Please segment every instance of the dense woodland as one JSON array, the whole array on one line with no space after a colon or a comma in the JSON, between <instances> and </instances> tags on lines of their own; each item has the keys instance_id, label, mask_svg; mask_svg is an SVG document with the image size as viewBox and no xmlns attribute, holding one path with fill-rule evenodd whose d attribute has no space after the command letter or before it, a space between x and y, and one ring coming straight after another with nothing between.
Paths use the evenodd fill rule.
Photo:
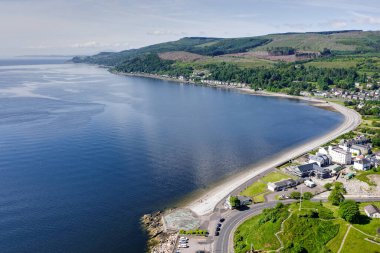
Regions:
<instances>
[{"instance_id":1,"label":"dense woodland","mask_svg":"<svg viewBox=\"0 0 380 253\"><path fill-rule=\"evenodd\" d=\"M360 75L353 69L326 68L306 67L302 64L288 63L279 63L270 68L241 68L232 63L224 63L217 63L207 64L203 67L208 70L211 74L207 79L229 82L240 82L250 84L253 89L265 89L271 91L287 91L289 94L298 95L302 90L311 91L316 88L322 90L328 90L332 84L336 87L347 89L354 89L354 85L355 81L360 81L365 77ZM157 54L149 54L128 60L121 64L115 67L115 71L126 72L138 72L147 73L166 74L172 76L182 76L189 78L194 69L191 65L183 65L177 64L173 61L160 59Z\"/></svg>"}]
</instances>

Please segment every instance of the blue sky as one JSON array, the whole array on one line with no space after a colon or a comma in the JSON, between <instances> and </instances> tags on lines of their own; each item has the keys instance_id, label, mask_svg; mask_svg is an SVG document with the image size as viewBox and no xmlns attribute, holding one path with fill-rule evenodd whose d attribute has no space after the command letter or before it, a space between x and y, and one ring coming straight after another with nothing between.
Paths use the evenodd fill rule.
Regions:
<instances>
[{"instance_id":1,"label":"blue sky","mask_svg":"<svg viewBox=\"0 0 380 253\"><path fill-rule=\"evenodd\" d=\"M315 31L351 29L374 30L380 30L380 1L375 0L254 0L102 0L0 0L0 57L31 54L91 54L102 51L118 51L173 40L188 36L236 37L262 35L270 33Z\"/></svg>"}]
</instances>

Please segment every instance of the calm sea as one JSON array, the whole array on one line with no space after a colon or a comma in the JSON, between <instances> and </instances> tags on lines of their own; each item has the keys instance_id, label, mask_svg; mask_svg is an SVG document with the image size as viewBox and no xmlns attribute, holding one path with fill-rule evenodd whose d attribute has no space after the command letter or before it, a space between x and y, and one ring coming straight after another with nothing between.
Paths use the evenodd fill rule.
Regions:
<instances>
[{"instance_id":1,"label":"calm sea","mask_svg":"<svg viewBox=\"0 0 380 253\"><path fill-rule=\"evenodd\" d=\"M111 74L104 69L86 65L63 64L63 60L17 60L0 60L0 252L144 252L146 237L139 225L139 218L143 214L167 207L194 191L240 171L253 163L330 131L342 121L342 116L336 113L309 106L302 102L278 98L250 96L227 90L176 84L171 82L142 78L124 77Z\"/></svg>"}]
</instances>

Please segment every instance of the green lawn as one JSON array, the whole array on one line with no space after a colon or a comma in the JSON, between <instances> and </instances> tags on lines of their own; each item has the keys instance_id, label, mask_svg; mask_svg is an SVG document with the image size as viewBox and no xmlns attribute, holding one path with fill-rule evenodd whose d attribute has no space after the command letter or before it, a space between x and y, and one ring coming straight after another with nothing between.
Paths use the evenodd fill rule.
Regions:
<instances>
[{"instance_id":1,"label":"green lawn","mask_svg":"<svg viewBox=\"0 0 380 253\"><path fill-rule=\"evenodd\" d=\"M290 178L294 178L295 177L276 171L274 172L272 172L263 177L261 180L267 183L270 182L276 182L281 180Z\"/></svg>"},{"instance_id":2,"label":"green lawn","mask_svg":"<svg viewBox=\"0 0 380 253\"><path fill-rule=\"evenodd\" d=\"M279 209L278 212L269 214L264 213L249 219L238 227L235 233L234 238L234 247L236 253L243 253L247 252L250 248L251 243L253 244L255 249L272 250L278 249L280 246L279 240L275 237L275 233L279 231L281 226L281 223L289 214L285 205L284 207ZM275 219L265 219L269 217L271 218L275 217Z\"/></svg>"},{"instance_id":3,"label":"green lawn","mask_svg":"<svg viewBox=\"0 0 380 253\"><path fill-rule=\"evenodd\" d=\"M346 222L342 220L335 220L334 223L339 225L339 229L338 233L333 239L328 242L326 246L333 252L338 252L339 249L342 241L347 230L349 226L350 225Z\"/></svg>"},{"instance_id":4,"label":"green lawn","mask_svg":"<svg viewBox=\"0 0 380 253\"><path fill-rule=\"evenodd\" d=\"M291 219L287 220L284 224L284 233L280 235L282 239L285 243L285 248L283 252L295 252L294 249L298 244L305 249L310 253L318 253L327 251L326 244L333 238L338 234L340 226L332 221L315 218L299 217L296 212Z\"/></svg>"},{"instance_id":5,"label":"green lawn","mask_svg":"<svg viewBox=\"0 0 380 253\"><path fill-rule=\"evenodd\" d=\"M268 191L267 189L267 185L266 183L261 181L256 181L258 182L255 182L246 189L240 193L241 195L246 196L250 196L250 197L261 194Z\"/></svg>"},{"instance_id":6,"label":"green lawn","mask_svg":"<svg viewBox=\"0 0 380 253\"><path fill-rule=\"evenodd\" d=\"M370 175L380 175L380 171L369 170L369 171L358 172L355 177L357 179L361 181L365 182L369 185L371 186L375 186L377 185L376 182L375 182L368 177Z\"/></svg>"},{"instance_id":7,"label":"green lawn","mask_svg":"<svg viewBox=\"0 0 380 253\"><path fill-rule=\"evenodd\" d=\"M318 202L304 201L302 204L302 210L299 212L299 203L295 203L283 207L278 218L273 221L267 218L277 217L273 213L269 212L254 217L241 224L235 234L235 252L240 253L245 253L249 249L252 242L256 249L267 250L274 250L279 248L279 243L273 235L280 230L280 220L284 220L289 214L288 209L293 212L292 216L284 222L284 232L279 234L280 238L284 243L285 248L280 252L285 253L295 252L297 247L301 247L311 253L328 252L328 250L335 253L339 250L341 243L348 228L349 223L340 218L336 214L338 207L333 206L329 203L322 203ZM349 233L341 253L347 253L360 252L371 253L380 252L380 246L370 242L365 241L366 236L355 230L354 227L359 229L368 234L376 235L376 228L380 227L380 219L369 219L364 217L359 221L363 224L354 224ZM363 207L371 203L359 203L360 211L363 212ZM380 202L371 202L379 207L380 207Z\"/></svg>"},{"instance_id":8,"label":"green lawn","mask_svg":"<svg viewBox=\"0 0 380 253\"><path fill-rule=\"evenodd\" d=\"M341 253L361 253L359 252L367 253L371 253L380 252L380 245L378 245L374 243L369 242L365 240L366 236L352 228L351 229L346 239L342 250Z\"/></svg>"},{"instance_id":9,"label":"green lawn","mask_svg":"<svg viewBox=\"0 0 380 253\"><path fill-rule=\"evenodd\" d=\"M377 233L377 229L380 228L380 219L371 219L366 216L364 212L364 207L367 205L372 204L380 208L380 202L367 202L365 203L361 203L359 204L359 208L361 212L362 216L361 217L361 222L359 222L363 224L354 224L355 227L368 234L373 235L375 236Z\"/></svg>"},{"instance_id":10,"label":"green lawn","mask_svg":"<svg viewBox=\"0 0 380 253\"><path fill-rule=\"evenodd\" d=\"M287 175L283 173L276 171L275 171L266 175L262 178L252 184L246 189L239 194L241 195L251 197L252 197L254 202L258 203L259 202L264 202L265 200L264 196L270 191L267 188L267 183L270 182L274 182L279 181L283 179L292 178L292 176Z\"/></svg>"}]
</instances>

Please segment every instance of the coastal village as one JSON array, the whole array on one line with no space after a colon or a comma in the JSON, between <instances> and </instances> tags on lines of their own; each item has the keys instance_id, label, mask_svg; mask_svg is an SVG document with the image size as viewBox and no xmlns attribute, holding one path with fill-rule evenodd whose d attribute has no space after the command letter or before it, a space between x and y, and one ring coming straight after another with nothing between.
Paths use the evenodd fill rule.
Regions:
<instances>
[{"instance_id":1,"label":"coastal village","mask_svg":"<svg viewBox=\"0 0 380 253\"><path fill-rule=\"evenodd\" d=\"M365 239L373 244L374 248L380 248L380 242L376 239L380 234L380 202L373 202L380 200L380 173L380 149L374 146L371 140L371 135L358 131L354 131L349 134L335 139L327 144L295 158L251 180L243 186L236 189L223 199L210 215L198 215L188 209L177 209L158 215L161 219L155 223L157 227L162 227L161 234L158 245L152 247L151 251L155 253L174 252L231 252L237 244L232 241L224 242L229 248L225 250L220 242L225 229L224 222L229 220L229 216L236 212L244 212L246 206L249 209L257 205L271 206L270 203L300 201L324 202L328 201L331 190L336 183L344 185L344 196L348 199L353 199L357 201L364 201L361 213L371 219L378 228ZM333 88L328 91L301 92L300 96L338 100L347 105L347 101L357 109L364 107L366 101L378 101L380 95L379 82L373 84L370 79L367 84L356 84L356 92ZM194 72L192 78L188 80L181 76L175 79L182 82L197 83L208 86L246 89L250 86L244 83L224 82L207 79L208 73L202 72ZM237 229L235 225L235 230L228 231L230 236ZM165 79L173 79L169 76L161 76ZM257 252L253 250L242 252ZM343 247L345 242L341 242Z\"/></svg>"}]
</instances>

